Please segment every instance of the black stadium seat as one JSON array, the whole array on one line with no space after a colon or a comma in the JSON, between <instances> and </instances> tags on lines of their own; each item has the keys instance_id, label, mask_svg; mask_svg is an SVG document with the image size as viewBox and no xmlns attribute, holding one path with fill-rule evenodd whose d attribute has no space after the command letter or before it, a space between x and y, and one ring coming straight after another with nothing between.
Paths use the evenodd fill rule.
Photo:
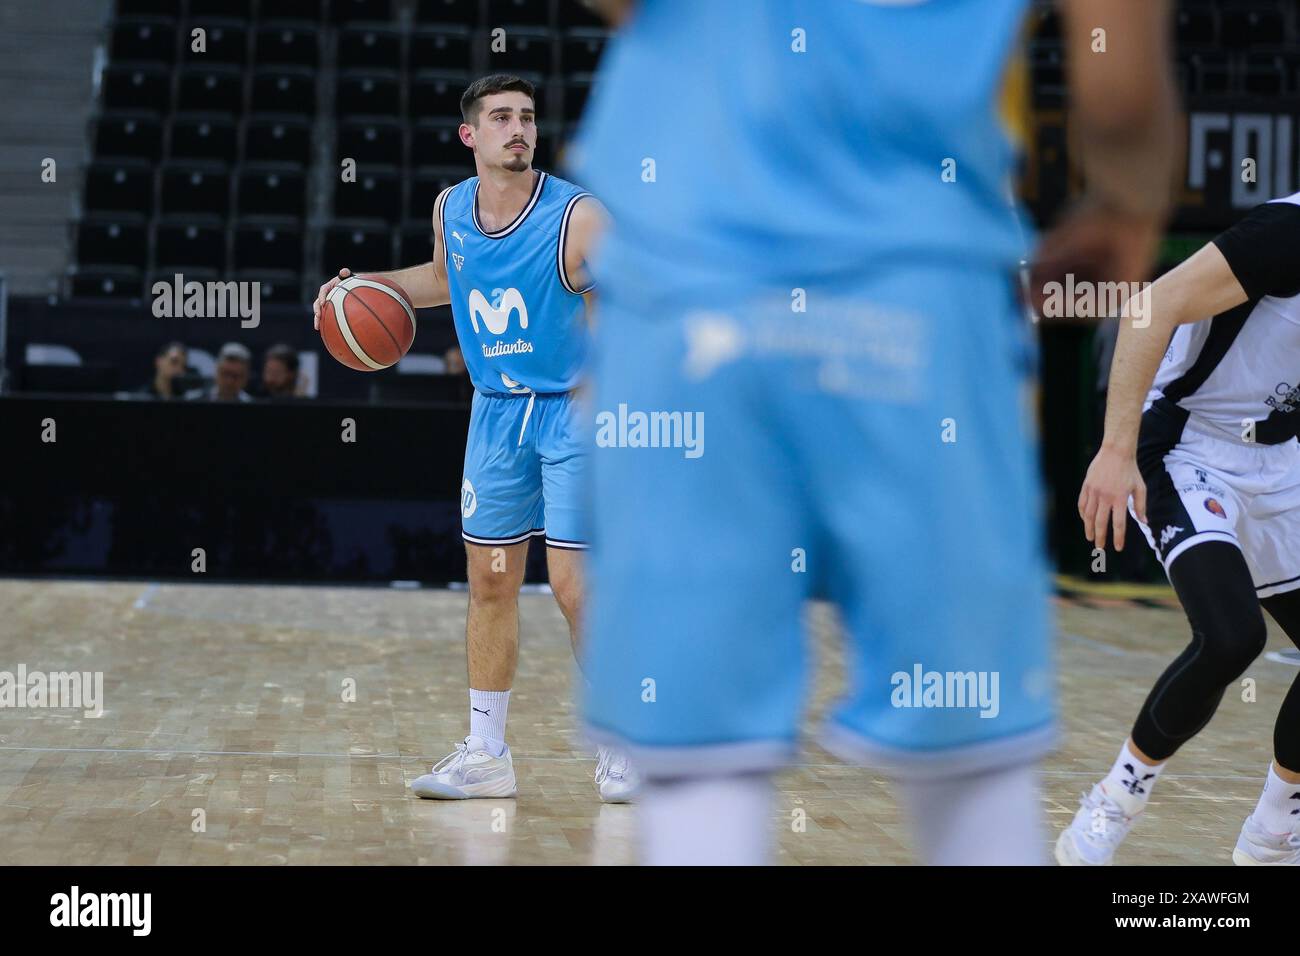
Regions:
<instances>
[{"instance_id":1,"label":"black stadium seat","mask_svg":"<svg viewBox=\"0 0 1300 956\"><path fill-rule=\"evenodd\" d=\"M550 3L535 0L488 0L486 17L489 30L509 24L537 26L548 26L550 22Z\"/></svg>"},{"instance_id":2,"label":"black stadium seat","mask_svg":"<svg viewBox=\"0 0 1300 956\"><path fill-rule=\"evenodd\" d=\"M269 217L252 217L238 221L234 231L234 264L237 269L272 270L285 270L300 274L303 266L303 232L298 222L292 219L280 219Z\"/></svg>"},{"instance_id":3,"label":"black stadium seat","mask_svg":"<svg viewBox=\"0 0 1300 956\"><path fill-rule=\"evenodd\" d=\"M471 152L459 139L458 130L461 120L459 115L421 121L412 127L411 164L419 166L436 166L457 165L471 160Z\"/></svg>"},{"instance_id":4,"label":"black stadium seat","mask_svg":"<svg viewBox=\"0 0 1300 956\"><path fill-rule=\"evenodd\" d=\"M206 161L188 160L174 160L163 165L160 176L160 212L166 215L204 214L223 217L228 215L230 203L230 174L225 164Z\"/></svg>"},{"instance_id":5,"label":"black stadium seat","mask_svg":"<svg viewBox=\"0 0 1300 956\"><path fill-rule=\"evenodd\" d=\"M294 20L308 22L315 22L321 19L325 5L319 0L260 0L259 15L263 21L280 20Z\"/></svg>"},{"instance_id":6,"label":"black stadium seat","mask_svg":"<svg viewBox=\"0 0 1300 956\"><path fill-rule=\"evenodd\" d=\"M395 120L373 119L345 120L339 124L337 154L339 162L345 158L353 158L361 167L372 164L393 165L402 165L405 125Z\"/></svg>"},{"instance_id":7,"label":"black stadium seat","mask_svg":"<svg viewBox=\"0 0 1300 956\"><path fill-rule=\"evenodd\" d=\"M1195 53L1186 58L1191 72L1192 89L1197 93L1206 94L1216 94L1227 93L1232 90L1232 74L1230 61L1226 55L1217 53Z\"/></svg>"},{"instance_id":8,"label":"black stadium seat","mask_svg":"<svg viewBox=\"0 0 1300 956\"><path fill-rule=\"evenodd\" d=\"M437 196L442 190L474 175L474 167L469 161L469 155L467 150L465 166L438 166L418 168L412 177L412 194L407 214L414 216L421 216L426 223L431 225L433 207Z\"/></svg>"},{"instance_id":9,"label":"black stadium seat","mask_svg":"<svg viewBox=\"0 0 1300 956\"><path fill-rule=\"evenodd\" d=\"M78 263L102 266L126 266L141 268L145 267L148 251L148 238L144 217L137 213L120 213L113 215L105 215L89 217L80 223L77 230L76 256Z\"/></svg>"},{"instance_id":10,"label":"black stadium seat","mask_svg":"<svg viewBox=\"0 0 1300 956\"><path fill-rule=\"evenodd\" d=\"M479 11L479 0L418 0L415 17L417 22L423 24L463 24L471 26L477 23Z\"/></svg>"},{"instance_id":11,"label":"black stadium seat","mask_svg":"<svg viewBox=\"0 0 1300 956\"><path fill-rule=\"evenodd\" d=\"M316 84L314 71L306 68L285 66L258 70L253 74L248 111L252 113L296 114L305 117L314 116L316 111Z\"/></svg>"},{"instance_id":12,"label":"black stadium seat","mask_svg":"<svg viewBox=\"0 0 1300 956\"><path fill-rule=\"evenodd\" d=\"M213 19L188 21L182 40L184 62L208 65L225 64L242 67L247 59L248 36L246 27L237 21ZM204 48L201 52L194 49L195 41L193 31L200 28L204 30Z\"/></svg>"},{"instance_id":13,"label":"black stadium seat","mask_svg":"<svg viewBox=\"0 0 1300 956\"><path fill-rule=\"evenodd\" d=\"M170 156L176 158L218 160L229 164L236 159L237 145L237 135L234 121L222 114L191 114L181 113L174 116L171 124L170 147Z\"/></svg>"},{"instance_id":14,"label":"black stadium seat","mask_svg":"<svg viewBox=\"0 0 1300 956\"><path fill-rule=\"evenodd\" d=\"M151 164L138 158L94 161L87 170L84 204L88 212L135 212L147 216L151 214L153 207L154 172Z\"/></svg>"},{"instance_id":15,"label":"black stadium seat","mask_svg":"<svg viewBox=\"0 0 1300 956\"><path fill-rule=\"evenodd\" d=\"M401 64L401 33L394 27L378 24L367 24L363 26L344 27L338 31L336 61L339 69L398 69Z\"/></svg>"},{"instance_id":16,"label":"black stadium seat","mask_svg":"<svg viewBox=\"0 0 1300 956\"><path fill-rule=\"evenodd\" d=\"M411 82L408 91L408 106L410 117L420 119L455 115L459 113L461 96L471 81L469 74L456 71L420 71Z\"/></svg>"},{"instance_id":17,"label":"black stadium seat","mask_svg":"<svg viewBox=\"0 0 1300 956\"><path fill-rule=\"evenodd\" d=\"M409 221L402 227L399 261L401 267L426 263L431 261L433 246L433 231L431 217L426 219Z\"/></svg>"},{"instance_id":18,"label":"black stadium seat","mask_svg":"<svg viewBox=\"0 0 1300 956\"><path fill-rule=\"evenodd\" d=\"M332 0L330 9L332 18L335 23L348 23L360 21L370 21L379 22L391 20L393 16L393 0Z\"/></svg>"},{"instance_id":19,"label":"black stadium seat","mask_svg":"<svg viewBox=\"0 0 1300 956\"><path fill-rule=\"evenodd\" d=\"M269 164L260 163L247 165L238 176L238 208L241 216L261 215L303 218L306 210L305 175L302 167L287 163Z\"/></svg>"},{"instance_id":20,"label":"black stadium seat","mask_svg":"<svg viewBox=\"0 0 1300 956\"><path fill-rule=\"evenodd\" d=\"M419 28L411 35L408 68L413 72L423 70L447 70L470 71L472 67L471 32L468 27L453 25Z\"/></svg>"},{"instance_id":21,"label":"black stadium seat","mask_svg":"<svg viewBox=\"0 0 1300 956\"><path fill-rule=\"evenodd\" d=\"M594 12L588 6L586 0L563 0L557 6L557 26L563 29L578 27L607 28L607 24Z\"/></svg>"},{"instance_id":22,"label":"black stadium seat","mask_svg":"<svg viewBox=\"0 0 1300 956\"><path fill-rule=\"evenodd\" d=\"M1289 92L1289 68L1287 59L1281 55L1265 54L1249 54L1246 59L1241 70L1241 92L1255 96L1277 96Z\"/></svg>"},{"instance_id":23,"label":"black stadium seat","mask_svg":"<svg viewBox=\"0 0 1300 956\"><path fill-rule=\"evenodd\" d=\"M99 158L118 157L135 157L155 162L160 158L162 147L162 125L156 115L144 112L106 112L97 121L94 142L95 155Z\"/></svg>"},{"instance_id":24,"label":"black stadium seat","mask_svg":"<svg viewBox=\"0 0 1300 956\"><path fill-rule=\"evenodd\" d=\"M495 41L489 48L488 66L491 71L516 73L529 72L548 74L552 72L555 64L553 36L548 29L510 24L503 27L502 44L503 48L498 51Z\"/></svg>"},{"instance_id":25,"label":"black stadium seat","mask_svg":"<svg viewBox=\"0 0 1300 956\"><path fill-rule=\"evenodd\" d=\"M336 96L336 113L341 116L358 115L379 117L401 115L401 94L396 72L388 71L365 71L361 72L346 72L339 75Z\"/></svg>"},{"instance_id":26,"label":"black stadium seat","mask_svg":"<svg viewBox=\"0 0 1300 956\"><path fill-rule=\"evenodd\" d=\"M175 59L177 36L175 23L169 19L159 18L131 18L118 20L112 27L110 43L110 61L115 64L148 62L162 64L171 64Z\"/></svg>"},{"instance_id":27,"label":"black stadium seat","mask_svg":"<svg viewBox=\"0 0 1300 956\"><path fill-rule=\"evenodd\" d=\"M1226 4L1221 11L1222 36L1221 44L1228 49L1237 49L1267 47L1280 47L1286 42L1285 21L1280 9L1275 3L1259 2Z\"/></svg>"},{"instance_id":28,"label":"black stadium seat","mask_svg":"<svg viewBox=\"0 0 1300 956\"><path fill-rule=\"evenodd\" d=\"M564 114L566 118L573 119L581 116L587 102L592 84L592 76L588 74L572 75L565 83L565 91Z\"/></svg>"},{"instance_id":29,"label":"black stadium seat","mask_svg":"<svg viewBox=\"0 0 1300 956\"><path fill-rule=\"evenodd\" d=\"M265 23L257 30L254 57L255 66L297 66L316 68L318 61L318 32L313 24L297 21L282 21L274 23Z\"/></svg>"},{"instance_id":30,"label":"black stadium seat","mask_svg":"<svg viewBox=\"0 0 1300 956\"><path fill-rule=\"evenodd\" d=\"M222 219L216 217L186 216L177 218L165 217L155 225L155 254L156 268L160 271L185 271L186 267L199 266L224 271L226 267L226 242Z\"/></svg>"},{"instance_id":31,"label":"black stadium seat","mask_svg":"<svg viewBox=\"0 0 1300 956\"><path fill-rule=\"evenodd\" d=\"M171 85L171 73L168 68L157 65L140 64L123 66L110 65L105 71L103 77L103 107L107 110L145 110L161 112L168 108Z\"/></svg>"},{"instance_id":32,"label":"black stadium seat","mask_svg":"<svg viewBox=\"0 0 1300 956\"><path fill-rule=\"evenodd\" d=\"M1178 5L1175 14L1175 29L1178 47L1183 50L1194 48L1214 48L1218 41L1218 15L1214 4L1205 0L1186 0Z\"/></svg>"},{"instance_id":33,"label":"black stadium seat","mask_svg":"<svg viewBox=\"0 0 1300 956\"><path fill-rule=\"evenodd\" d=\"M391 238L391 228L382 223L337 223L327 228L322 250L322 269L331 274L346 266L354 273L388 270L394 268Z\"/></svg>"},{"instance_id":34,"label":"black stadium seat","mask_svg":"<svg viewBox=\"0 0 1300 956\"><path fill-rule=\"evenodd\" d=\"M260 162L291 162L305 166L310 162L311 123L297 116L281 116L269 114L249 119L245 125L243 158L247 161Z\"/></svg>"},{"instance_id":35,"label":"black stadium seat","mask_svg":"<svg viewBox=\"0 0 1300 956\"><path fill-rule=\"evenodd\" d=\"M607 41L608 34L604 30L588 28L579 28L568 31L564 36L562 44L562 67L566 74L595 72L601 54Z\"/></svg>"},{"instance_id":36,"label":"black stadium seat","mask_svg":"<svg viewBox=\"0 0 1300 956\"><path fill-rule=\"evenodd\" d=\"M117 0L116 6L118 19L123 19L145 17L153 17L174 18L177 14L179 7L178 0Z\"/></svg>"},{"instance_id":37,"label":"black stadium seat","mask_svg":"<svg viewBox=\"0 0 1300 956\"><path fill-rule=\"evenodd\" d=\"M226 17L234 19L247 20L252 16L252 0L189 0L188 12L191 18L202 17Z\"/></svg>"},{"instance_id":38,"label":"black stadium seat","mask_svg":"<svg viewBox=\"0 0 1300 956\"><path fill-rule=\"evenodd\" d=\"M289 304L302 303L304 299L301 280L299 274L293 272L264 269L239 270L235 275L236 280L242 282L259 282L258 295L260 304Z\"/></svg>"},{"instance_id":39,"label":"black stadium seat","mask_svg":"<svg viewBox=\"0 0 1300 956\"><path fill-rule=\"evenodd\" d=\"M176 107L180 111L237 114L242 112L244 83L242 71L237 67L226 65L203 66L196 65L183 68L180 73Z\"/></svg>"},{"instance_id":40,"label":"black stadium seat","mask_svg":"<svg viewBox=\"0 0 1300 956\"><path fill-rule=\"evenodd\" d=\"M337 218L358 219L380 219L390 222L398 222L402 217L402 179L396 168L376 166L359 168L355 182L336 181L334 189L334 213Z\"/></svg>"},{"instance_id":41,"label":"black stadium seat","mask_svg":"<svg viewBox=\"0 0 1300 956\"><path fill-rule=\"evenodd\" d=\"M124 267L97 267L76 270L70 277L70 293L73 298L86 298L120 300L141 299L143 290L142 274L139 269Z\"/></svg>"}]
</instances>

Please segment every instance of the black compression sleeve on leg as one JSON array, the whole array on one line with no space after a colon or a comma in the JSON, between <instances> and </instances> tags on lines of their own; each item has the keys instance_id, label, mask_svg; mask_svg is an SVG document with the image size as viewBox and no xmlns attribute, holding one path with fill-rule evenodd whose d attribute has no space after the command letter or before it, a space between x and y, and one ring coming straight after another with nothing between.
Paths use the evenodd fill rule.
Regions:
<instances>
[{"instance_id":1,"label":"black compression sleeve on leg","mask_svg":"<svg viewBox=\"0 0 1300 956\"><path fill-rule=\"evenodd\" d=\"M1192 642L1162 674L1145 701L1132 732L1132 740L1143 753L1159 762L1166 759L1210 721L1228 685L1238 678L1262 650L1266 639L1266 628L1252 578L1240 549L1225 541L1212 541L1192 546L1176 558L1170 567L1170 578L1192 627Z\"/></svg>"},{"instance_id":2,"label":"black compression sleeve on leg","mask_svg":"<svg viewBox=\"0 0 1300 956\"><path fill-rule=\"evenodd\" d=\"M1278 714L1274 732L1274 756L1280 766L1293 772L1300 772L1300 675L1296 676ZM1263 599L1261 603L1292 641L1300 649L1300 590L1293 590Z\"/></svg>"}]
</instances>

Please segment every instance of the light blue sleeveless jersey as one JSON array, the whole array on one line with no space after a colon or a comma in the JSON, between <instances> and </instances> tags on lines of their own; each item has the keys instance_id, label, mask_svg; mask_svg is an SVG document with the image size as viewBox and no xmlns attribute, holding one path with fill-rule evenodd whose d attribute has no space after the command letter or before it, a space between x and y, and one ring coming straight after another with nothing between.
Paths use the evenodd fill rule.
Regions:
<instances>
[{"instance_id":1,"label":"light blue sleeveless jersey","mask_svg":"<svg viewBox=\"0 0 1300 956\"><path fill-rule=\"evenodd\" d=\"M481 228L477 206L478 177L471 177L441 193L434 210L441 221L451 305L458 338L471 380L478 391L490 394L567 392L577 384L586 356L588 330L582 293L590 289L573 286L564 270L564 246L569 219L579 198L590 194L563 180L538 170L534 192L516 220L493 234Z\"/></svg>"},{"instance_id":2,"label":"light blue sleeveless jersey","mask_svg":"<svg viewBox=\"0 0 1300 956\"><path fill-rule=\"evenodd\" d=\"M591 267L602 292L654 310L728 302L753 291L864 281L896 262L939 262L956 268L1014 270L1030 239L1010 197L1025 79L1017 43L1028 0L642 0L607 49L582 128L567 156L572 177L599 195L611 214L615 229Z\"/></svg>"}]
</instances>

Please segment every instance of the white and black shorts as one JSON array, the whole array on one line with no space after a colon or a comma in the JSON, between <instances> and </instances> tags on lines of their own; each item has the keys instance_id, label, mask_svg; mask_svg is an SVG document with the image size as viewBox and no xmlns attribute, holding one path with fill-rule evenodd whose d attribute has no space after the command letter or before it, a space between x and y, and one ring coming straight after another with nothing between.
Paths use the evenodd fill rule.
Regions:
<instances>
[{"instance_id":1,"label":"white and black shorts","mask_svg":"<svg viewBox=\"0 0 1300 956\"><path fill-rule=\"evenodd\" d=\"M1260 598L1300 588L1300 444L1294 439L1278 444L1245 444L1214 437L1189 425L1186 416L1172 415L1154 406L1144 414L1137 458L1147 486L1147 514L1150 524L1139 524L1167 573L1173 561L1188 548L1207 541L1224 541L1236 545L1243 553Z\"/></svg>"}]
</instances>

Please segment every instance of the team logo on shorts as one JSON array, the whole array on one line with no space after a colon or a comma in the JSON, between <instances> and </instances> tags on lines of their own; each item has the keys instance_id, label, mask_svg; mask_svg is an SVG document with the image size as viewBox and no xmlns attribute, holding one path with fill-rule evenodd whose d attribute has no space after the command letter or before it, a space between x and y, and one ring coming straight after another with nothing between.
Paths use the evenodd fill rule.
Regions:
<instances>
[{"instance_id":1,"label":"team logo on shorts","mask_svg":"<svg viewBox=\"0 0 1300 956\"><path fill-rule=\"evenodd\" d=\"M473 486L469 479L465 478L462 485L461 509L462 513L462 518L469 518L475 513L477 506L477 497Z\"/></svg>"},{"instance_id":2,"label":"team logo on shorts","mask_svg":"<svg viewBox=\"0 0 1300 956\"><path fill-rule=\"evenodd\" d=\"M1204 500L1204 506L1206 510L1217 516L1226 520L1227 516L1224 508L1215 498L1209 497Z\"/></svg>"}]
</instances>

